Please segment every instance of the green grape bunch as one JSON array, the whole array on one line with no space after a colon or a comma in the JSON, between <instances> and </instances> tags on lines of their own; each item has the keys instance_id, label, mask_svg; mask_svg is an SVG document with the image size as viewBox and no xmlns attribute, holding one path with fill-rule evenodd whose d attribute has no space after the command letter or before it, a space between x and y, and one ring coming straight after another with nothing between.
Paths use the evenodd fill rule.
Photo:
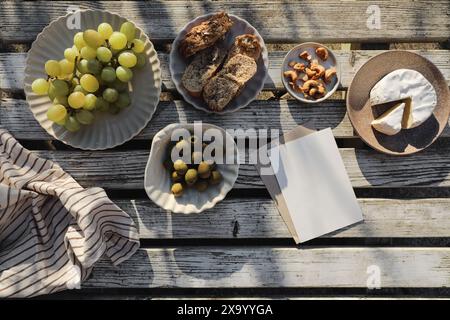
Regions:
<instances>
[{"instance_id":1,"label":"green grape bunch","mask_svg":"<svg viewBox=\"0 0 450 320\"><path fill-rule=\"evenodd\" d=\"M108 112L112 114L117 114L132 104L128 88L133 76L133 68L141 68L146 64L145 43L136 37L136 28L132 22L124 22L116 32L109 23L104 22L99 24L97 30L91 29L76 33L73 39L73 46L64 50L63 54L64 58L60 60L47 60L44 67L48 79L40 78L33 80L31 87L33 92L38 95L48 95L53 104L47 109L47 118L56 124L62 126L68 131L75 132L85 126L94 123L96 112Z\"/></svg>"}]
</instances>

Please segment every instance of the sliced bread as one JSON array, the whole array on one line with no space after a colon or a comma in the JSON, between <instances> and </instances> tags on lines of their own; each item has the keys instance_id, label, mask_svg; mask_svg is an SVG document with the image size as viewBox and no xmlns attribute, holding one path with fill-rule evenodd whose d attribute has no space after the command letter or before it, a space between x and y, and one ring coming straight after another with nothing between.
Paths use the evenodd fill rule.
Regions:
<instances>
[{"instance_id":1,"label":"sliced bread","mask_svg":"<svg viewBox=\"0 0 450 320\"><path fill-rule=\"evenodd\" d=\"M201 96L201 93L208 80L216 73L219 67L222 63L225 57L225 51L215 46L204 50L197 54L193 60L186 69L182 77L182 83L186 90L193 96L197 97Z\"/></svg>"},{"instance_id":2,"label":"sliced bread","mask_svg":"<svg viewBox=\"0 0 450 320\"><path fill-rule=\"evenodd\" d=\"M228 59L230 59L237 54L242 54L252 58L256 61L258 60L261 54L262 48L260 43L258 39L255 35L251 34L244 34L236 37L233 45L229 52Z\"/></svg>"},{"instance_id":3,"label":"sliced bread","mask_svg":"<svg viewBox=\"0 0 450 320\"><path fill-rule=\"evenodd\" d=\"M211 110L216 111L222 111L234 97L239 94L240 91L245 85L255 74L257 70L257 65L253 58L240 54L236 54L226 63L220 72L209 81L207 83L203 91L203 98Z\"/></svg>"},{"instance_id":4,"label":"sliced bread","mask_svg":"<svg viewBox=\"0 0 450 320\"><path fill-rule=\"evenodd\" d=\"M230 74L236 78L241 87L245 85L255 74L257 71L257 65L254 59L248 56L241 54L236 54L228 60L225 64L223 68L220 72L221 75L226 74Z\"/></svg>"},{"instance_id":5,"label":"sliced bread","mask_svg":"<svg viewBox=\"0 0 450 320\"><path fill-rule=\"evenodd\" d=\"M220 111L224 109L228 104L238 93L241 87L239 83L231 76L225 74L223 75L218 75L214 77L208 82L204 88L203 93L203 97L205 101L208 105L211 110L216 111Z\"/></svg>"},{"instance_id":6,"label":"sliced bread","mask_svg":"<svg viewBox=\"0 0 450 320\"><path fill-rule=\"evenodd\" d=\"M228 15L223 11L214 15L207 20L189 30L185 37L181 42L179 49L181 54L186 58L191 56L204 49L212 46L227 33L233 23Z\"/></svg>"}]
</instances>

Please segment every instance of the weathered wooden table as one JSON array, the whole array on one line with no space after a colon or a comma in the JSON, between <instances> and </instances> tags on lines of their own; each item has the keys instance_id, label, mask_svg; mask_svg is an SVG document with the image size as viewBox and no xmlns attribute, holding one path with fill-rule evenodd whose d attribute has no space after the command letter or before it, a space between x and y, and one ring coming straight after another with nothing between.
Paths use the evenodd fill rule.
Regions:
<instances>
[{"instance_id":1,"label":"weathered wooden table","mask_svg":"<svg viewBox=\"0 0 450 320\"><path fill-rule=\"evenodd\" d=\"M146 298L194 296L203 297L371 297L375 296L428 297L450 296L450 136L448 128L436 143L424 152L408 157L393 157L378 153L365 146L354 133L345 112L345 91L357 69L368 59L383 50L397 47L393 42L434 42L418 52L437 64L450 84L450 54L448 43L450 36L450 5L449 1L375 1L380 11L380 29L369 28L367 23L376 13L370 1L234 1L195 2L179 1L155 2L80 2L79 7L111 10L133 20L145 29L158 50L163 72L163 98L152 120L138 137L113 150L95 152L76 150L52 139L34 119L24 99L22 82L26 51L39 32L53 19L66 13L70 2L0 2L0 84L1 92L0 123L26 146L42 156L56 161L84 186L104 187L116 203L134 218L142 239L142 247L131 260L116 268L101 262L80 291L68 291L51 297L83 297ZM364 213L365 222L349 229L319 238L301 246L295 245L253 166L243 164L234 190L212 210L196 215L171 214L160 209L147 198L143 188L143 174L152 138L157 131L170 123L201 120L227 128L275 128L285 131L309 120L317 129L332 127L349 175ZM221 9L244 17L258 29L270 48L270 75L261 98L239 112L222 116L207 115L182 102L175 91L168 69L168 47L182 26L196 16ZM280 79L279 69L286 47L277 44L293 44L309 40L344 44L336 51L343 70L341 91L334 99L312 107L286 98ZM366 282L380 270L381 289L368 290ZM420 48L406 43L405 48Z\"/></svg>"}]
</instances>

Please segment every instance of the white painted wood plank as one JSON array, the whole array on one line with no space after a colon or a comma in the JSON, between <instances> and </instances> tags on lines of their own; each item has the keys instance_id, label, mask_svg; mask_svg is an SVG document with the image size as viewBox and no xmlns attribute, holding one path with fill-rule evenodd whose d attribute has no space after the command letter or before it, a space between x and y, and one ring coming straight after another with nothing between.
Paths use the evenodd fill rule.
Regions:
<instances>
[{"instance_id":1,"label":"white painted wood plank","mask_svg":"<svg viewBox=\"0 0 450 320\"><path fill-rule=\"evenodd\" d=\"M450 248L278 248L256 247L243 248L229 247L181 247L173 248L140 249L130 260L117 267L112 267L108 262L101 262L94 269L92 277L83 284L83 288L214 288L299 287L330 287L367 288L368 267L374 265L379 267L382 288L400 287L405 288L438 288L450 286Z\"/></svg>"},{"instance_id":2,"label":"white painted wood plank","mask_svg":"<svg viewBox=\"0 0 450 320\"><path fill-rule=\"evenodd\" d=\"M321 1L291 1L266 1L262 2L242 1L218 1L204 2L168 1L147 3L130 1L122 2L109 1L95 2L76 2L82 8L91 8L104 9L121 14L134 21L146 31L152 40L172 40L181 28L189 21L199 15L224 9L229 12L243 17L256 27L267 41L299 42L308 40L338 42L379 41L444 41L450 37L450 22L448 18L450 6L447 0L434 0L432 5L425 1L393 1L381 0L375 3L380 9L381 29L367 28L367 22L369 15L365 13L370 3L364 2L327 0ZM52 1L50 6L48 1L22 2L0 2L0 20L2 24L1 37L6 41L32 41L41 30L52 20L66 13L68 6L75 4L68 1Z\"/></svg>"},{"instance_id":3,"label":"white painted wood plank","mask_svg":"<svg viewBox=\"0 0 450 320\"><path fill-rule=\"evenodd\" d=\"M238 198L228 197L213 208L198 215L192 215L172 214L158 207L151 200L115 200L115 203L130 215L136 223L141 238L152 239L220 238L224 239L241 238L292 238L273 201L266 198ZM450 237L450 199L431 199L409 200L383 199L358 199L360 205L363 212L364 222L322 237L327 238L349 238L408 237L412 238L441 237Z\"/></svg>"},{"instance_id":4,"label":"white painted wood plank","mask_svg":"<svg viewBox=\"0 0 450 320\"><path fill-rule=\"evenodd\" d=\"M26 53L0 53L0 88L11 90L22 90L25 65ZM348 88L356 72L367 60L384 51L382 50L358 50L348 51L336 50L335 53L341 67L341 88ZM281 75L280 68L286 52L280 51L269 52L269 74L264 86L264 90L284 90L281 80ZM450 50L410 50L425 57L433 62L439 68L450 85ZM161 62L163 90L175 90L174 84L171 80L168 64L169 59L168 54L160 53L158 55Z\"/></svg>"}]
</instances>

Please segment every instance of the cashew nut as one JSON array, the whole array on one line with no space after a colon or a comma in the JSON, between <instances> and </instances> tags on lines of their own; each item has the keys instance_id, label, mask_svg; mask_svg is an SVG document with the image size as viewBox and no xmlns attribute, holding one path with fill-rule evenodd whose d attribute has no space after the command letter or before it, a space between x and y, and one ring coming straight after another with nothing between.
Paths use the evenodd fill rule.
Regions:
<instances>
[{"instance_id":1,"label":"cashew nut","mask_svg":"<svg viewBox=\"0 0 450 320\"><path fill-rule=\"evenodd\" d=\"M306 68L305 71L306 75L310 78L312 78L316 75L316 71L311 70L310 68Z\"/></svg>"},{"instance_id":2,"label":"cashew nut","mask_svg":"<svg viewBox=\"0 0 450 320\"><path fill-rule=\"evenodd\" d=\"M336 75L336 68L334 67L327 69L325 72L324 78L325 82L329 83L330 82L331 82L333 76Z\"/></svg>"},{"instance_id":3,"label":"cashew nut","mask_svg":"<svg viewBox=\"0 0 450 320\"><path fill-rule=\"evenodd\" d=\"M318 79L324 75L325 73L325 69L322 65L318 64L311 64L310 69L316 73L313 77L314 79Z\"/></svg>"},{"instance_id":4,"label":"cashew nut","mask_svg":"<svg viewBox=\"0 0 450 320\"><path fill-rule=\"evenodd\" d=\"M294 70L300 71L304 71L305 69L305 64L301 63L296 63L293 67Z\"/></svg>"},{"instance_id":5,"label":"cashew nut","mask_svg":"<svg viewBox=\"0 0 450 320\"><path fill-rule=\"evenodd\" d=\"M309 56L309 54L306 50L304 51L303 52L299 54L299 57L305 60L310 61L312 58L310 54Z\"/></svg>"},{"instance_id":6,"label":"cashew nut","mask_svg":"<svg viewBox=\"0 0 450 320\"><path fill-rule=\"evenodd\" d=\"M315 51L318 56L324 61L328 59L329 54L327 49L323 47L317 47Z\"/></svg>"},{"instance_id":7,"label":"cashew nut","mask_svg":"<svg viewBox=\"0 0 450 320\"><path fill-rule=\"evenodd\" d=\"M316 80L309 80L305 82L301 88L302 91L308 95L312 97L316 95L323 95L325 92L325 88L323 85L323 84Z\"/></svg>"},{"instance_id":8,"label":"cashew nut","mask_svg":"<svg viewBox=\"0 0 450 320\"><path fill-rule=\"evenodd\" d=\"M292 70L287 70L289 71L286 71L282 74L286 77L290 77L291 81L294 82L297 80L298 76L296 71Z\"/></svg>"},{"instance_id":9,"label":"cashew nut","mask_svg":"<svg viewBox=\"0 0 450 320\"><path fill-rule=\"evenodd\" d=\"M289 67L293 67L292 68L297 64L297 62L293 60L288 63Z\"/></svg>"},{"instance_id":10,"label":"cashew nut","mask_svg":"<svg viewBox=\"0 0 450 320\"><path fill-rule=\"evenodd\" d=\"M307 74L306 74L300 79L303 80L305 82L309 80L309 78Z\"/></svg>"}]
</instances>

